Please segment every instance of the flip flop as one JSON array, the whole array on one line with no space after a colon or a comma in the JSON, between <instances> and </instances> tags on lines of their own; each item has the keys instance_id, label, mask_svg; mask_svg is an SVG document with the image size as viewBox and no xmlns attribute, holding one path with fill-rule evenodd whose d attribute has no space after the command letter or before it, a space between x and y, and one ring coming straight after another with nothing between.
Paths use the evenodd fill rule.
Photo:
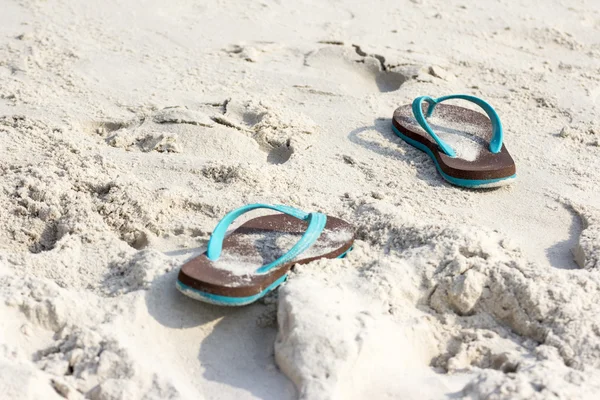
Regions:
<instances>
[{"instance_id":1,"label":"flip flop","mask_svg":"<svg viewBox=\"0 0 600 400\"><path fill-rule=\"evenodd\" d=\"M454 185L473 188L502 186L510 183L516 179L516 165L503 143L503 131L501 122L495 110L485 101L474 96L457 94L434 99L428 96L417 97L411 105L404 105L395 110L392 123L395 134L411 145L428 154L433 160L441 176ZM452 99L463 99L474 103L483 109L487 115L462 107L438 103ZM436 129L437 135L432 128Z\"/></svg>"},{"instance_id":2,"label":"flip flop","mask_svg":"<svg viewBox=\"0 0 600 400\"><path fill-rule=\"evenodd\" d=\"M280 205L250 204L230 212L218 223L210 237L207 252L189 261L181 267L176 284L177 288L184 294L198 300L218 305L237 306L249 304L264 296L284 282L293 265L306 263L323 258L342 258L351 249L354 239L354 229L350 224L340 219L319 213L307 213L291 207ZM245 222L225 238L225 233L232 222L243 214L262 207L283 213L258 217Z\"/></svg>"}]
</instances>

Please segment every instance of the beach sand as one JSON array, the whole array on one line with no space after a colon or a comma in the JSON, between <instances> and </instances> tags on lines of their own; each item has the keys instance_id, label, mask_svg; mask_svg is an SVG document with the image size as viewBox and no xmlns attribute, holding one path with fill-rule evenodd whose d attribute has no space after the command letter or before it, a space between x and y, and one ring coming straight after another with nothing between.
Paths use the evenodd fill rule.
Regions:
<instances>
[{"instance_id":1,"label":"beach sand","mask_svg":"<svg viewBox=\"0 0 600 400\"><path fill-rule=\"evenodd\" d=\"M597 399L600 387L600 2L587 0L533 2L434 0L336 1L165 1L0 0L0 397L8 399L458 399ZM179 265L204 250L212 228L227 211L251 202L282 204L344 218L356 227L355 249L343 260L322 260L296 268L281 290L250 306L238 308L215 307L186 298L174 288ZM467 190L451 186L441 179L429 157L403 142L390 130L393 110L420 95L440 96L460 92L482 97L496 108L504 125L506 146L516 161L518 181L497 190Z\"/></svg>"}]
</instances>

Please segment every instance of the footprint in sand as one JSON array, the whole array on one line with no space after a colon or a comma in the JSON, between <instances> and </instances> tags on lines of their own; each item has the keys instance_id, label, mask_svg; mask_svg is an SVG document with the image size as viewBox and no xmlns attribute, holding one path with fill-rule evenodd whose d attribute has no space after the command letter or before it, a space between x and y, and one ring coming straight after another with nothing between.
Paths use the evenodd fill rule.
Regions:
<instances>
[{"instance_id":1,"label":"footprint in sand","mask_svg":"<svg viewBox=\"0 0 600 400\"><path fill-rule=\"evenodd\" d=\"M309 147L316 129L316 125L311 119L304 115L272 104L265 100L245 99L233 99L225 103L223 114L211 118L217 123L244 133L249 137L253 139L266 156L265 161L270 164L285 164L299 150ZM253 158L257 157L254 153Z\"/></svg>"},{"instance_id":2,"label":"footprint in sand","mask_svg":"<svg viewBox=\"0 0 600 400\"><path fill-rule=\"evenodd\" d=\"M320 76L330 84L334 83L344 91L349 93L364 94L365 92L380 93L390 92L398 90L409 77L399 72L388 70L384 57L377 54L367 54L359 45L345 46L336 45L327 46L310 53L305 58L305 65L317 69Z\"/></svg>"},{"instance_id":3,"label":"footprint in sand","mask_svg":"<svg viewBox=\"0 0 600 400\"><path fill-rule=\"evenodd\" d=\"M210 161L235 160L259 160L271 164L282 164L288 161L297 149L305 147L306 137L314 132L316 124L307 117L296 112L281 108L262 100L246 99L235 99L217 103L206 104L195 111L182 106L168 107L127 120L113 120L90 123L82 128L91 134L100 135L109 146L130 151L174 153L192 154L197 157ZM222 127L228 128L225 135Z\"/></svg>"}]
</instances>

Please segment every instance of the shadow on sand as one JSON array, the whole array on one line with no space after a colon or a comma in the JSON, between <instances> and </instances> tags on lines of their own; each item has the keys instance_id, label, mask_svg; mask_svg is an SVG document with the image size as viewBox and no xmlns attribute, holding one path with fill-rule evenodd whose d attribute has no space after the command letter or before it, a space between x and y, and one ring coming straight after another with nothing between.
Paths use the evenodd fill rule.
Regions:
<instances>
[{"instance_id":1,"label":"shadow on sand","mask_svg":"<svg viewBox=\"0 0 600 400\"><path fill-rule=\"evenodd\" d=\"M548 261L553 267L561 269L576 269L580 268L577 264L574 257L573 250L578 244L583 228L583 224L580 216L571 208L565 205L565 209L570 213L572 219L569 229L569 236L565 240L561 241L546 249L545 253Z\"/></svg>"},{"instance_id":2,"label":"shadow on sand","mask_svg":"<svg viewBox=\"0 0 600 400\"><path fill-rule=\"evenodd\" d=\"M189 350L194 352L199 347L199 353L197 357L203 371L202 375L204 379L244 390L254 398L267 399L293 399L297 397L293 383L276 367L274 359L274 342L277 331L275 327L262 327L257 324L257 319L267 311L267 306L259 302L245 307L221 307L200 302L184 296L175 287L178 268L156 279L145 297L146 305L151 316L162 325L174 329L192 329L198 333L198 347Z\"/></svg>"},{"instance_id":3,"label":"shadow on sand","mask_svg":"<svg viewBox=\"0 0 600 400\"><path fill-rule=\"evenodd\" d=\"M423 152L407 144L394 134L392 130L392 120L389 118L380 118L374 120L374 125L357 128L351 131L348 135L348 139L353 143L389 159L402 162L408 168L415 168L416 173L418 178L426 182L431 186L439 186L444 185L443 179L437 172L430 158ZM385 141L383 144L380 140L369 138L368 132L377 131Z\"/></svg>"}]
</instances>

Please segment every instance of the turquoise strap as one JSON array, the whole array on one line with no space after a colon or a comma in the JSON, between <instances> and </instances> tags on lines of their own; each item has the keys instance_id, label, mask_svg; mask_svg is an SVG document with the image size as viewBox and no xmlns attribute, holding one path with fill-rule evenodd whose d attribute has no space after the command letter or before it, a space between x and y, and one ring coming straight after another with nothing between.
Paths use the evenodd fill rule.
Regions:
<instances>
[{"instance_id":1,"label":"turquoise strap","mask_svg":"<svg viewBox=\"0 0 600 400\"><path fill-rule=\"evenodd\" d=\"M327 219L326 215L319 213L306 213L302 211L288 206L280 205L250 204L239 208L230 212L218 223L210 237L206 254L208 259L215 261L219 258L222 250L222 244L227 230L233 221L243 214L256 209L263 208L274 210L308 222L308 228L298 242L286 253L274 261L257 269L256 273L264 273L279 265L287 263L295 258L314 244L324 230Z\"/></svg>"},{"instance_id":2,"label":"turquoise strap","mask_svg":"<svg viewBox=\"0 0 600 400\"><path fill-rule=\"evenodd\" d=\"M474 103L482 108L488 116L492 125L493 135L489 145L489 148L492 153L499 153L502 147L503 137L503 128L499 116L491 105L485 101L477 97L469 95L456 94L441 97L434 99L428 96L417 97L412 104L412 108L415 118L420 125L435 141L446 155L456 158L456 154L452 148L438 137L431 128L426 120L431 116L437 104L450 99L463 99ZM422 101L426 101L429 105L426 116L422 115Z\"/></svg>"}]
</instances>

